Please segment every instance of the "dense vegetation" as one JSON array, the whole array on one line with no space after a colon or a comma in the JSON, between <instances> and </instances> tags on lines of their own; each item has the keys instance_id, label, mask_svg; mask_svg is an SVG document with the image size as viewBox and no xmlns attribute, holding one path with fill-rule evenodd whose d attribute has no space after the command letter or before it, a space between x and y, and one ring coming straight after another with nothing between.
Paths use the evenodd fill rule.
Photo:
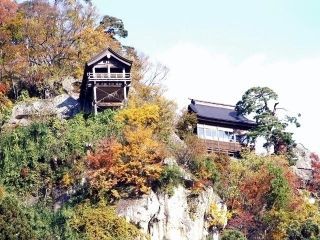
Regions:
<instances>
[{"instance_id":1,"label":"dense vegetation","mask_svg":"<svg viewBox=\"0 0 320 240\"><path fill-rule=\"evenodd\" d=\"M162 96L162 89L158 82L167 74L167 68L158 65L152 66L146 58L139 56L132 47L122 46L118 38L126 37L128 33L121 20L110 16L98 17L90 1L70 0L49 1L41 0L25 1L19 4L11 0L0 0L0 157L0 239L135 239L139 236L143 239L147 239L136 226L117 216L114 205L119 199L139 197L153 190L172 195L177 185L184 185L193 194L197 194L207 187L213 187L227 205L229 219L225 230L219 218L219 210L213 204L207 215L210 226L220 228L223 239L319 239L320 229L319 201L309 202L310 195L317 196L320 190L320 160L316 155L312 155L313 172L311 182L303 183L292 171L294 140L286 128L291 123L298 125L296 117L287 117L282 120L276 115L277 105L277 95L269 88L252 88L247 91L237 105L238 114L253 114L258 126L249 134L254 139L259 136L265 136L267 148L274 146L275 154L268 156L258 156L248 151L242 152L240 161L224 155L208 154L204 146L193 133L196 122L195 116L185 112L175 122L175 104ZM54 96L62 92L62 80L66 77L81 77L83 65L94 54L104 49L107 45L133 59L133 85L126 108L115 111L105 111L95 117L81 113L67 120L45 115L30 120L26 126L13 126L6 124L13 106L26 98L42 98L45 89ZM176 158L177 164L165 165L166 157ZM187 181L184 176L185 172L192 177ZM174 131L181 139L173 137Z\"/></svg>"}]
</instances>

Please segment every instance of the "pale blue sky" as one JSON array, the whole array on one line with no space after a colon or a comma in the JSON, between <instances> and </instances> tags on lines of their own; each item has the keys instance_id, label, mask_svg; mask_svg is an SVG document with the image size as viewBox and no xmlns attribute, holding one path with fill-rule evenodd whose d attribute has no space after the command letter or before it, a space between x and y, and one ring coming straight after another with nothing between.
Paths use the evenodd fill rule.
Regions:
<instances>
[{"instance_id":1,"label":"pale blue sky","mask_svg":"<svg viewBox=\"0 0 320 240\"><path fill-rule=\"evenodd\" d=\"M211 101L234 104L240 99L245 90L254 86L269 86L279 94L281 105L291 113L302 113L301 128L294 131L297 142L301 142L314 151L320 152L320 145L318 138L320 131L317 127L319 116L315 116L320 100L318 84L320 77L320 0L200 0L196 1L168 0L157 1L147 0L93 0L101 15L107 14L122 19L129 34L128 38L121 42L130 45L153 58L159 59L162 63L168 66L170 70L166 83L168 90L166 96L176 101L181 106L187 106L189 97Z\"/></svg>"},{"instance_id":2,"label":"pale blue sky","mask_svg":"<svg viewBox=\"0 0 320 240\"><path fill-rule=\"evenodd\" d=\"M156 54L164 50L177 42L186 41L209 47L212 51L227 53L239 58L245 57L257 53L265 53L271 57L280 57L288 59L295 59L304 56L314 56L320 54L320 0L266 0L262 1L256 0L200 0L196 1L168 0L157 1L143 0L93 0L100 13L115 16L123 20L129 33L128 37L124 42L135 47L149 55Z\"/></svg>"}]
</instances>

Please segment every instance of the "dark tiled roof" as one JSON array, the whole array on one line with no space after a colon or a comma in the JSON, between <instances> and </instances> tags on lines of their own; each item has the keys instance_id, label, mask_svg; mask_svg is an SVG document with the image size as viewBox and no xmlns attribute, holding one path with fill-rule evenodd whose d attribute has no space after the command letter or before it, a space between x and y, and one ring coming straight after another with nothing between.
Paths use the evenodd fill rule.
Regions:
<instances>
[{"instance_id":1,"label":"dark tiled roof","mask_svg":"<svg viewBox=\"0 0 320 240\"><path fill-rule=\"evenodd\" d=\"M108 48L106 49L100 53L94 56L88 61L88 65L90 65L106 56L108 52L112 54L123 61L131 65L132 63L133 62L123 57L114 51L110 48Z\"/></svg>"},{"instance_id":2,"label":"dark tiled roof","mask_svg":"<svg viewBox=\"0 0 320 240\"><path fill-rule=\"evenodd\" d=\"M190 110L196 114L198 118L208 120L206 121L223 122L233 124L237 124L251 126L252 128L255 124L255 122L248 119L241 115L237 115L237 112L233 109L225 107L219 106L207 105L199 103L191 103L189 106L189 110Z\"/></svg>"}]
</instances>

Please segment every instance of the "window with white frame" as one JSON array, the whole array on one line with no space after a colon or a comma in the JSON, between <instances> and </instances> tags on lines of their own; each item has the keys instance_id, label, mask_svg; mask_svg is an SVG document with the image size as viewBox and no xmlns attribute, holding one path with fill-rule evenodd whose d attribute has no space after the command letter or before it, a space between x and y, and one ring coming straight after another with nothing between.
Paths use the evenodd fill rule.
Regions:
<instances>
[{"instance_id":1,"label":"window with white frame","mask_svg":"<svg viewBox=\"0 0 320 240\"><path fill-rule=\"evenodd\" d=\"M197 126L197 133L198 137L204 139L205 138L204 131L205 129L199 126Z\"/></svg>"},{"instance_id":2,"label":"window with white frame","mask_svg":"<svg viewBox=\"0 0 320 240\"><path fill-rule=\"evenodd\" d=\"M235 142L237 138L236 139L236 135L233 130L234 129L224 128L218 127L201 124L197 124L197 134L199 138L204 139L221 141L228 142Z\"/></svg>"}]
</instances>

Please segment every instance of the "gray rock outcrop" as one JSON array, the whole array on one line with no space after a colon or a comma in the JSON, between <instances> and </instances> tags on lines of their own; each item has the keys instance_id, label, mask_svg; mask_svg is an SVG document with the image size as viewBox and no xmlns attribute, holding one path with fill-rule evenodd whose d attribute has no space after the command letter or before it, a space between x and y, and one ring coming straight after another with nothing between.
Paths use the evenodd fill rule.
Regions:
<instances>
[{"instance_id":1,"label":"gray rock outcrop","mask_svg":"<svg viewBox=\"0 0 320 240\"><path fill-rule=\"evenodd\" d=\"M19 103L15 105L12 111L12 115L9 121L9 124L17 124L24 125L28 123L31 119L35 119L44 116L55 116L63 118L68 118L80 112L80 106L78 100L78 95L74 94L75 95L62 94L50 99L28 99L27 101Z\"/></svg>"},{"instance_id":2,"label":"gray rock outcrop","mask_svg":"<svg viewBox=\"0 0 320 240\"><path fill-rule=\"evenodd\" d=\"M301 144L297 144L296 149L295 147L294 152L297 158L297 160L295 164L296 165L292 167L293 171L304 181L308 181L311 180L312 176L312 167L311 152Z\"/></svg>"},{"instance_id":3,"label":"gray rock outcrop","mask_svg":"<svg viewBox=\"0 0 320 240\"><path fill-rule=\"evenodd\" d=\"M194 194L189 190L181 186L180 186L175 189L173 196L166 195L168 194L151 192L150 194L139 199L134 199L120 200L117 205L117 212L119 216L123 216L129 221L139 226L143 232L150 235L152 240L206 240L210 235L212 239L218 240L219 236L219 232L209 225L207 217L208 212L212 204L215 204L221 212L225 213L222 220L224 227L227 222L227 209L217 194L216 195L211 187L206 188L205 190L198 194Z\"/></svg>"}]
</instances>

